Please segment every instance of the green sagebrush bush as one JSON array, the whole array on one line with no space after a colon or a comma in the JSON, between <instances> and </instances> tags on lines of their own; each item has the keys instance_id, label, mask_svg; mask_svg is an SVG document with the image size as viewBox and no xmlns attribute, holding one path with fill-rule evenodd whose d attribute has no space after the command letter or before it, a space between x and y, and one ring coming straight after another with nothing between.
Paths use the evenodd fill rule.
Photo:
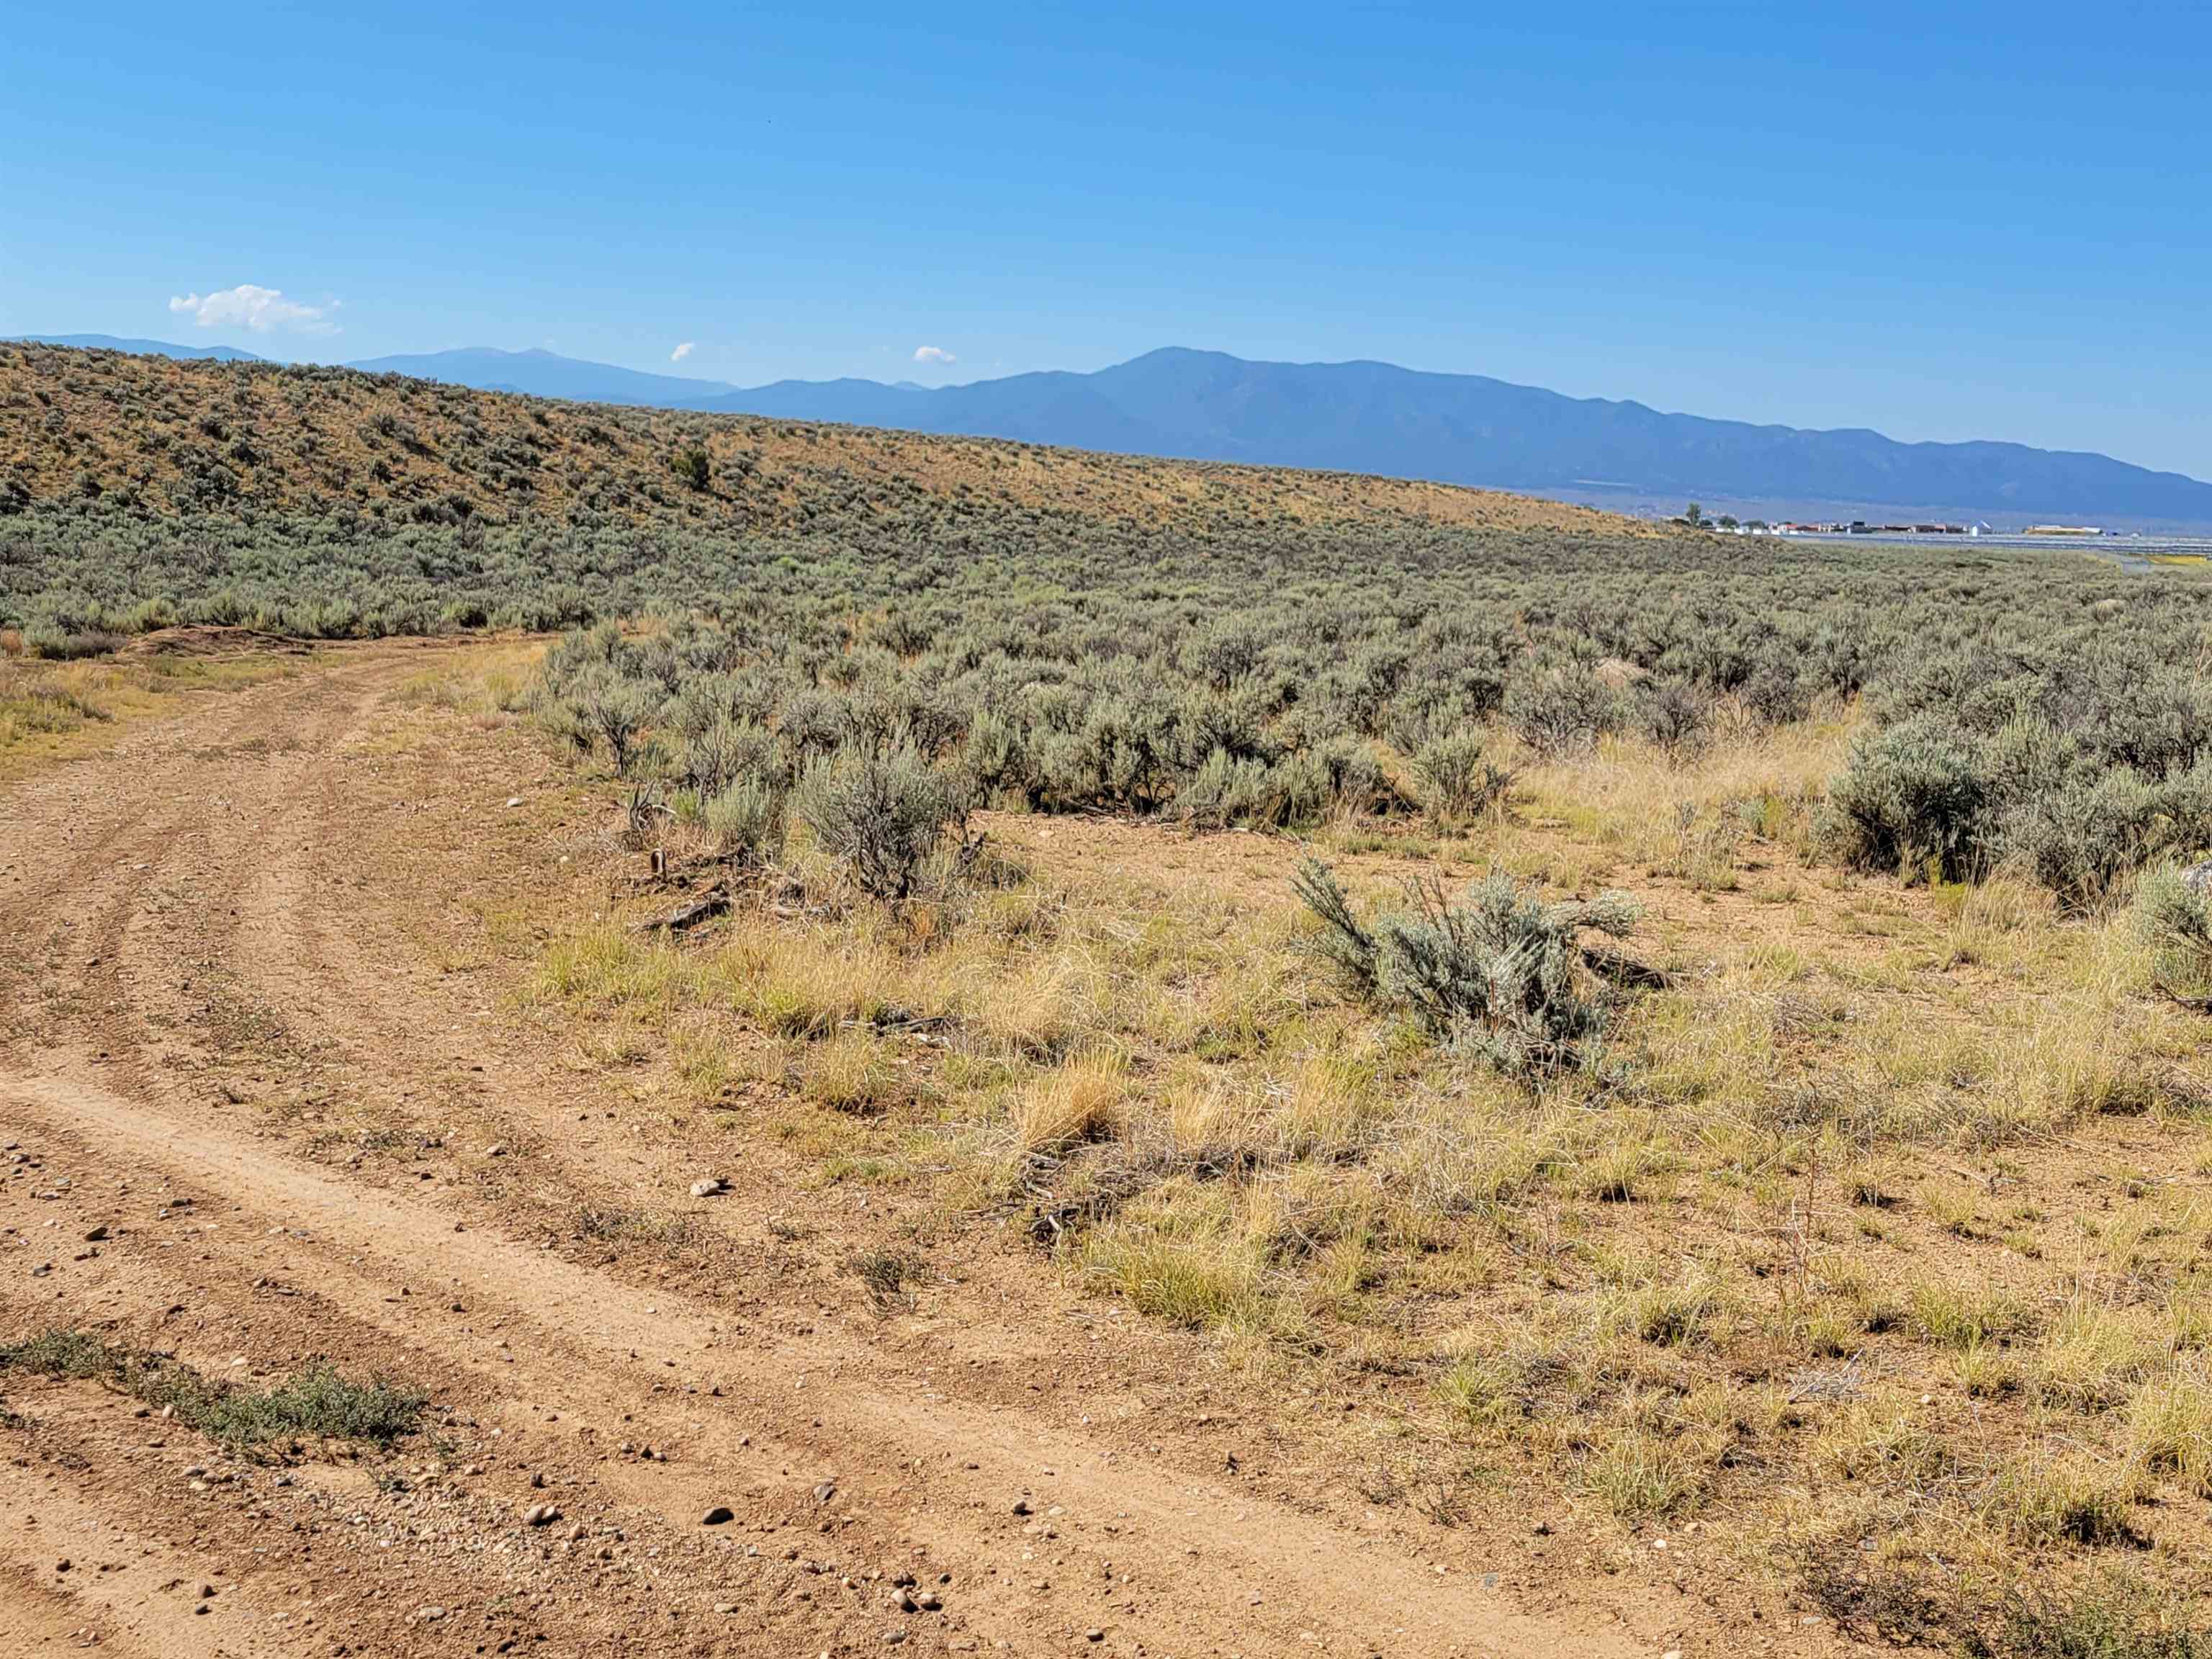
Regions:
<instances>
[{"instance_id":1,"label":"green sagebrush bush","mask_svg":"<svg viewBox=\"0 0 2212 1659\"><path fill-rule=\"evenodd\" d=\"M1412 1013L1431 1034L1455 1051L1478 1056L1510 1075L1536 1078L1566 1068L1595 1067L1610 1005L1585 963L1582 937L1586 932L1625 938L1640 915L1634 902L1619 893L1549 903L1501 871L1472 884L1462 903L1449 903L1437 884L1408 885L1409 909L1362 921L1328 866L1309 857L1293 877L1294 890L1322 925L1318 948L1363 999Z\"/></svg>"},{"instance_id":2,"label":"green sagebrush bush","mask_svg":"<svg viewBox=\"0 0 2212 1659\"><path fill-rule=\"evenodd\" d=\"M2100 902L2134 872L2160 858L2212 841L2212 761L2159 778L2100 756L2093 741L2033 716L2017 717L1986 738L1965 729L1952 717L1924 713L1861 737L1844 770L1830 785L1823 828L1835 850L1848 864L1922 878L1966 879L2002 863L2019 868L2077 908Z\"/></svg>"},{"instance_id":3,"label":"green sagebrush bush","mask_svg":"<svg viewBox=\"0 0 2212 1659\"><path fill-rule=\"evenodd\" d=\"M1987 850L1989 791L1979 741L1937 715L1917 715L1893 726L1864 733L1856 741L1845 770L1830 783L1824 827L1828 842L1844 861L1860 868L1957 881L1980 872Z\"/></svg>"},{"instance_id":4,"label":"green sagebrush bush","mask_svg":"<svg viewBox=\"0 0 2212 1659\"><path fill-rule=\"evenodd\" d=\"M1547 663L1532 659L1518 667L1504 689L1504 710L1508 724L1537 755L1551 759L1589 750L1601 737L1620 729L1624 714L1621 695L1601 678L1594 664L1574 659Z\"/></svg>"},{"instance_id":5,"label":"green sagebrush bush","mask_svg":"<svg viewBox=\"0 0 2212 1659\"><path fill-rule=\"evenodd\" d=\"M2145 872L2136 885L2130 912L2134 932L2148 953L2154 983L2177 1000L2199 1006L2212 1006L2212 902L2208 902L2207 881L2173 865L2162 865Z\"/></svg>"},{"instance_id":6,"label":"green sagebrush bush","mask_svg":"<svg viewBox=\"0 0 2212 1659\"><path fill-rule=\"evenodd\" d=\"M1489 759L1486 741L1479 732L1462 731L1433 737L1419 747L1412 763L1421 787L1422 806L1441 822L1473 817L1501 800L1512 783L1512 774Z\"/></svg>"},{"instance_id":7,"label":"green sagebrush bush","mask_svg":"<svg viewBox=\"0 0 2212 1659\"><path fill-rule=\"evenodd\" d=\"M629 776L641 753L641 742L659 710L660 699L653 688L605 669L579 678L562 700L566 708L558 720L562 728L580 738L586 749L595 744L605 746L617 775Z\"/></svg>"},{"instance_id":8,"label":"green sagebrush bush","mask_svg":"<svg viewBox=\"0 0 2212 1659\"><path fill-rule=\"evenodd\" d=\"M1338 738L1272 762L1217 749L1179 788L1168 811L1175 817L1200 828L1307 826L1336 813L1356 815L1371 811L1392 793L1388 773L1372 744Z\"/></svg>"},{"instance_id":9,"label":"green sagebrush bush","mask_svg":"<svg viewBox=\"0 0 2212 1659\"><path fill-rule=\"evenodd\" d=\"M702 803L699 819L724 857L746 865L772 861L784 846L787 805L782 793L761 776L738 776Z\"/></svg>"},{"instance_id":10,"label":"green sagebrush bush","mask_svg":"<svg viewBox=\"0 0 2212 1659\"><path fill-rule=\"evenodd\" d=\"M1652 676L1638 686L1635 702L1635 721L1644 738L1672 757L1685 758L1702 751L1711 741L1715 705L1711 693L1693 681L1678 675Z\"/></svg>"},{"instance_id":11,"label":"green sagebrush bush","mask_svg":"<svg viewBox=\"0 0 2212 1659\"><path fill-rule=\"evenodd\" d=\"M799 779L792 806L823 851L845 866L860 888L878 899L899 902L915 894L948 827L966 817L970 787L968 779L936 769L908 749L879 754L849 747L815 763Z\"/></svg>"}]
</instances>

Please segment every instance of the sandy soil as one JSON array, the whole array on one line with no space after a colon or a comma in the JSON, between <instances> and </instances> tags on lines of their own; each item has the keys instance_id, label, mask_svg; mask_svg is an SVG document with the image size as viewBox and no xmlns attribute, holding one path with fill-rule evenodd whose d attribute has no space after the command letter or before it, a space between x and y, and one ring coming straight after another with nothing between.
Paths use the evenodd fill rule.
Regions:
<instances>
[{"instance_id":1,"label":"sandy soil","mask_svg":"<svg viewBox=\"0 0 2212 1659\"><path fill-rule=\"evenodd\" d=\"M874 1225L866 1194L797 1191L773 1148L732 1170L726 1198L691 1200L696 1167L604 1079L565 1062L561 1039L513 1010L516 954L487 945L526 892L588 903L597 813L523 734L407 701L399 689L457 647L392 642L319 653L301 671L124 731L112 749L0 788L0 1336L70 1322L177 1353L210 1375L270 1382L317 1355L428 1389L426 1428L386 1456L310 1449L283 1467L252 1464L95 1385L9 1378L0 1480L0 1651L194 1655L1063 1653L1596 1656L1835 1651L1832 1638L1699 1571L1693 1545L1650 1572L1559 1571L1586 1559L1573 1515L1522 1512L1504 1492L1477 1525L1452 1531L1363 1504L1325 1432L1355 1401L1255 1402L1206 1346L1072 1294L1016 1243L985 1238L939 1262L914 1308L885 1316L839 1267ZM574 1218L592 1206L687 1216L697 1243L678 1252L588 1236Z\"/></svg>"}]
</instances>

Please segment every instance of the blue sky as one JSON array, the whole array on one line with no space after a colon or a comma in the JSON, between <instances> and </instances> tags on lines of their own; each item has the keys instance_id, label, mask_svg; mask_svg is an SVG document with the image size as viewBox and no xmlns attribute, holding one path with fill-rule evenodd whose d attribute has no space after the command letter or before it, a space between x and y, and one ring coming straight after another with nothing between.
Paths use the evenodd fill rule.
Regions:
<instances>
[{"instance_id":1,"label":"blue sky","mask_svg":"<svg viewBox=\"0 0 2212 1659\"><path fill-rule=\"evenodd\" d=\"M2205 8L1987 6L1149 7L708 6L67 7L33 0L10 13L0 121L0 333L93 331L240 344L270 356L337 360L467 344L529 346L670 372L740 382L849 374L938 383L1044 368L1092 368L1170 343L1298 361L1371 357L1751 420L1875 427L1901 438L2011 437L2212 477L2212 143L2204 125L2212 18Z\"/></svg>"}]
</instances>

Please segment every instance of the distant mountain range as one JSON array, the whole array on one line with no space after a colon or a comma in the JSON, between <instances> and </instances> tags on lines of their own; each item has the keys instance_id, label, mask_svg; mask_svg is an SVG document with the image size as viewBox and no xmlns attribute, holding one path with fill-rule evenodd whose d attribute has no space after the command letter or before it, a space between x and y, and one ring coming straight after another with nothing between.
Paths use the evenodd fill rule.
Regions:
<instances>
[{"instance_id":1,"label":"distant mountain range","mask_svg":"<svg viewBox=\"0 0 2212 1659\"><path fill-rule=\"evenodd\" d=\"M672 407L696 407L702 399L738 393L740 389L727 383L644 372L565 357L541 349L510 351L479 346L428 354L394 356L353 362L345 366L369 373L390 373L468 386L476 388L571 400Z\"/></svg>"},{"instance_id":2,"label":"distant mountain range","mask_svg":"<svg viewBox=\"0 0 2212 1659\"><path fill-rule=\"evenodd\" d=\"M1381 473L1553 495L1595 503L1779 501L2015 519L2048 515L2212 525L2212 484L2094 455L1998 442L1899 443L1869 429L1808 430L1663 413L1638 403L1580 398L1483 377L1422 373L1378 362L1293 364L1249 362L1219 353L1169 348L1091 374L1040 373L917 392L863 380L787 381L701 398L690 407L1144 453Z\"/></svg>"},{"instance_id":3,"label":"distant mountain range","mask_svg":"<svg viewBox=\"0 0 2212 1659\"><path fill-rule=\"evenodd\" d=\"M123 337L98 334L43 336L29 335L9 337L24 342L91 349L104 349L143 356L162 356L179 359L257 362L267 360L231 346L194 347L145 339Z\"/></svg>"},{"instance_id":4,"label":"distant mountain range","mask_svg":"<svg viewBox=\"0 0 2212 1659\"><path fill-rule=\"evenodd\" d=\"M2212 526L2212 484L2087 453L2049 451L2005 442L1900 443L1869 429L1809 430L1661 412L1638 403L1579 398L1480 376L1428 374L1370 361L1310 365L1252 362L1216 352L1166 348L1094 373L1043 372L933 389L857 380L778 382L752 388L567 359L545 351L474 349L358 362L347 367L534 395L1008 439L1092 450L1357 471L1513 489L1629 510L1756 503L1776 513L1838 509L2022 521L2048 518L2143 525ZM78 335L52 342L184 356L250 357L240 352Z\"/></svg>"}]
</instances>

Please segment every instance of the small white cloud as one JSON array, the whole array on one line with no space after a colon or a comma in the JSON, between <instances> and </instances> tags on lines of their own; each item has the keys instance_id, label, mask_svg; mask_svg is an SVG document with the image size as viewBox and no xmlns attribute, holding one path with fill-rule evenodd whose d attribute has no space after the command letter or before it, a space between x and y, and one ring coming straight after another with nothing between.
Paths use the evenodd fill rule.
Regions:
<instances>
[{"instance_id":1,"label":"small white cloud","mask_svg":"<svg viewBox=\"0 0 2212 1659\"><path fill-rule=\"evenodd\" d=\"M248 283L203 295L197 292L168 299L168 309L173 313L190 315L198 328L240 327L257 333L282 330L313 333L331 333L337 331L329 315L339 307L335 299L319 307L288 301L280 291Z\"/></svg>"},{"instance_id":2,"label":"small white cloud","mask_svg":"<svg viewBox=\"0 0 2212 1659\"><path fill-rule=\"evenodd\" d=\"M672 352L670 357L672 363L682 362L694 351L696 342L686 341L678 344Z\"/></svg>"},{"instance_id":3,"label":"small white cloud","mask_svg":"<svg viewBox=\"0 0 2212 1659\"><path fill-rule=\"evenodd\" d=\"M952 352L934 345L922 345L915 349L912 361L919 364L933 364L950 365L955 363L957 360Z\"/></svg>"}]
</instances>

